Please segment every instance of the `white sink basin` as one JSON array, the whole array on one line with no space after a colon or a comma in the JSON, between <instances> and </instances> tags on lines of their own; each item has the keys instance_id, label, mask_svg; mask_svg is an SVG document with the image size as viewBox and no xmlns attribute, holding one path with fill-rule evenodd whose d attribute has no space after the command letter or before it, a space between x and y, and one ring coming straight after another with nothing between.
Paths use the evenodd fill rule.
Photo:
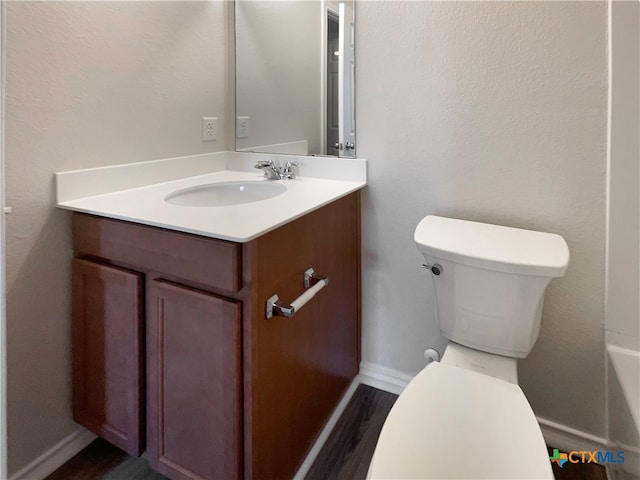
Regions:
<instances>
[{"instance_id":1,"label":"white sink basin","mask_svg":"<svg viewBox=\"0 0 640 480\"><path fill-rule=\"evenodd\" d=\"M200 206L225 206L249 203L263 200L274 197L283 193L288 189L285 185L265 180L260 181L239 181L212 183L188 188L175 191L165 197L166 202L174 205L199 207Z\"/></svg>"}]
</instances>

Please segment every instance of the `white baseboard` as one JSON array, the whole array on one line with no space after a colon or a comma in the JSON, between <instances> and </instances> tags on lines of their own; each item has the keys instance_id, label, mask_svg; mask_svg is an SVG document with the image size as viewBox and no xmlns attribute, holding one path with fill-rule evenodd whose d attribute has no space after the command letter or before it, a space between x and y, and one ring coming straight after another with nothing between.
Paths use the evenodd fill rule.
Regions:
<instances>
[{"instance_id":1,"label":"white baseboard","mask_svg":"<svg viewBox=\"0 0 640 480\"><path fill-rule=\"evenodd\" d=\"M40 480L45 478L69 460L97 438L95 434L83 428L79 428L19 471L11 475L8 480ZM303 480L352 397L361 382L359 376L356 376L337 405L295 476L294 480Z\"/></svg>"},{"instance_id":2,"label":"white baseboard","mask_svg":"<svg viewBox=\"0 0 640 480\"><path fill-rule=\"evenodd\" d=\"M295 475L293 480L300 480L304 479L332 431L361 382L358 376L356 376L336 407L305 459Z\"/></svg>"},{"instance_id":3,"label":"white baseboard","mask_svg":"<svg viewBox=\"0 0 640 480\"><path fill-rule=\"evenodd\" d=\"M620 450L624 451L625 457L624 463L604 463L609 478L613 480L634 479L640 478L640 452L637 447L610 442L605 438L593 435L541 417L536 417L540 426L547 445L567 452L574 451L615 451Z\"/></svg>"},{"instance_id":4,"label":"white baseboard","mask_svg":"<svg viewBox=\"0 0 640 480\"><path fill-rule=\"evenodd\" d=\"M632 446L617 442L609 449L616 450L623 450L625 455L625 462L620 464L607 465L607 472L611 480L637 480L640 476L640 448L636 446Z\"/></svg>"},{"instance_id":5,"label":"white baseboard","mask_svg":"<svg viewBox=\"0 0 640 480\"><path fill-rule=\"evenodd\" d=\"M392 369L368 362L362 362L360 366L360 379L363 384L398 395L401 394L404 389L413 378L411 375Z\"/></svg>"},{"instance_id":6,"label":"white baseboard","mask_svg":"<svg viewBox=\"0 0 640 480\"><path fill-rule=\"evenodd\" d=\"M343 396L293 479L299 480L305 477L323 446L359 385L363 384L399 395L413 377L403 372L367 362L362 362L359 375L355 378ZM640 452L633 448L625 446L612 445L605 439L541 417L537 416L546 444L565 451L582 450L594 451L620 448L625 450L627 459L624 465L616 466L606 465L612 479L627 479L626 474L618 470L628 471L637 478L640 474L636 469L640 462ZM97 437L86 429L79 428L28 465L9 477L9 480L36 480L45 478L93 441Z\"/></svg>"},{"instance_id":7,"label":"white baseboard","mask_svg":"<svg viewBox=\"0 0 640 480\"><path fill-rule=\"evenodd\" d=\"M65 463L98 437L89 431L83 428L79 428L48 450L22 469L10 476L8 480L38 480L43 479L49 475Z\"/></svg>"},{"instance_id":8,"label":"white baseboard","mask_svg":"<svg viewBox=\"0 0 640 480\"><path fill-rule=\"evenodd\" d=\"M596 436L582 431L538 416L537 420L541 428L545 441L548 445L564 451L575 451L586 450L590 451L599 450L605 450L611 447L605 438Z\"/></svg>"},{"instance_id":9,"label":"white baseboard","mask_svg":"<svg viewBox=\"0 0 640 480\"><path fill-rule=\"evenodd\" d=\"M612 445L605 439L541 417L536 417L541 428L545 442L549 445L565 451L580 450L587 450L591 451L613 449ZM395 394L401 394L404 389L413 377L405 373L368 362L362 362L360 373L361 383ZM638 453L631 449L621 447L626 451L630 458L624 465L637 465L637 459Z\"/></svg>"},{"instance_id":10,"label":"white baseboard","mask_svg":"<svg viewBox=\"0 0 640 480\"><path fill-rule=\"evenodd\" d=\"M41 480L48 476L97 438L94 434L83 428L78 429L23 468L10 476L8 480ZM299 480L305 477L330 434L361 382L357 375L341 399L295 476L293 480Z\"/></svg>"}]
</instances>

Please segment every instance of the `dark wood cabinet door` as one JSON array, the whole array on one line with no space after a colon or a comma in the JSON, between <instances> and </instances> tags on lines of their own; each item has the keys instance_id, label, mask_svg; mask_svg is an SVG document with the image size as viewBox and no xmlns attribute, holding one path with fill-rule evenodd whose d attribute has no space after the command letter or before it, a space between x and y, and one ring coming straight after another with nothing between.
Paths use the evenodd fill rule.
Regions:
<instances>
[{"instance_id":1,"label":"dark wood cabinet door","mask_svg":"<svg viewBox=\"0 0 640 480\"><path fill-rule=\"evenodd\" d=\"M72 271L73 281L73 317L72 324L73 346L73 415L75 421L132 455L139 455L143 448L143 421L142 394L143 390L142 355L143 276L139 273L74 258Z\"/></svg>"},{"instance_id":2,"label":"dark wood cabinet door","mask_svg":"<svg viewBox=\"0 0 640 480\"><path fill-rule=\"evenodd\" d=\"M241 303L162 280L155 280L149 283L147 302L147 420L148 424L147 451L152 468L173 479L233 480L241 477L241 360L240 351Z\"/></svg>"}]
</instances>

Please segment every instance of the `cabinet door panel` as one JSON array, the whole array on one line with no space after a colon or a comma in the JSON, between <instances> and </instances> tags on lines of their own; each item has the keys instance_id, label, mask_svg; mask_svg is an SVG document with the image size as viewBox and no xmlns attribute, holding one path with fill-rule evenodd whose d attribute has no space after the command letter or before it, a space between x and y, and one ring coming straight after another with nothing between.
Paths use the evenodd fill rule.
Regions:
<instances>
[{"instance_id":1,"label":"cabinet door panel","mask_svg":"<svg viewBox=\"0 0 640 480\"><path fill-rule=\"evenodd\" d=\"M159 280L151 282L149 287L147 327L148 417L148 451L152 468L174 479L240 479L241 445L241 410L240 321L241 307L239 302L221 298L207 293Z\"/></svg>"},{"instance_id":2,"label":"cabinet door panel","mask_svg":"<svg viewBox=\"0 0 640 480\"><path fill-rule=\"evenodd\" d=\"M142 291L143 279L141 274L79 259L73 259L73 412L75 421L132 455L140 455L143 445L142 422L143 410L141 405L142 393Z\"/></svg>"}]
</instances>

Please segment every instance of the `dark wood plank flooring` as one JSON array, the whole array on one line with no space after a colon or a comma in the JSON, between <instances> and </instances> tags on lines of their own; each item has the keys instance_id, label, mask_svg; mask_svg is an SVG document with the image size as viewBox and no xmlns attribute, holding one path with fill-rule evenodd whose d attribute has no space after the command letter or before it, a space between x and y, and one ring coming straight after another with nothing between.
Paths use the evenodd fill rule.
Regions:
<instances>
[{"instance_id":1,"label":"dark wood plank flooring","mask_svg":"<svg viewBox=\"0 0 640 480\"><path fill-rule=\"evenodd\" d=\"M46 480L167 480L165 477L151 470L144 459L130 456L102 439L97 439L75 456L46 478Z\"/></svg>"},{"instance_id":2,"label":"dark wood plank flooring","mask_svg":"<svg viewBox=\"0 0 640 480\"><path fill-rule=\"evenodd\" d=\"M307 475L305 480L348 480L365 479L368 471L369 464L374 452L378 437L387 416L398 396L364 385L360 385L334 428Z\"/></svg>"},{"instance_id":3,"label":"dark wood plank flooring","mask_svg":"<svg viewBox=\"0 0 640 480\"><path fill-rule=\"evenodd\" d=\"M397 396L365 385L360 385L304 480L364 480L382 426ZM143 458L131 457L99 438L49 476L44 480L167 480L165 477L151 470ZM562 469L553 463L553 469L556 480L607 480L605 467L595 464L565 464Z\"/></svg>"}]
</instances>

